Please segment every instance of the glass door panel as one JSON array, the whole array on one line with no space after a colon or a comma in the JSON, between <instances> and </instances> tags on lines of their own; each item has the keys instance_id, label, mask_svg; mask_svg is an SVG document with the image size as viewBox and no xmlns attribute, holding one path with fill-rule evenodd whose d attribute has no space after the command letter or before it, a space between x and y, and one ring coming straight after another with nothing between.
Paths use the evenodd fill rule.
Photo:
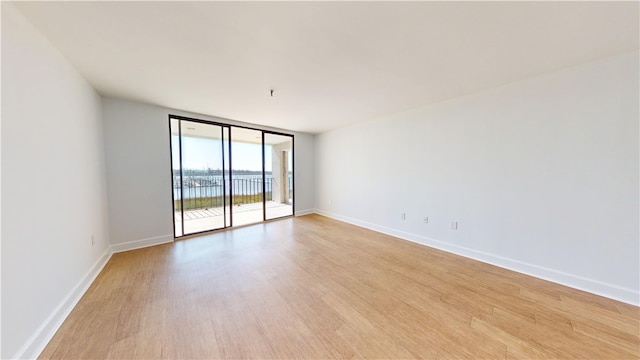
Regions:
<instances>
[{"instance_id":1,"label":"glass door panel","mask_svg":"<svg viewBox=\"0 0 640 360\"><path fill-rule=\"evenodd\" d=\"M262 165L262 131L236 127L231 127L231 189L232 207L231 211L232 221L232 226L239 226L264 221L264 205L263 201L264 197L264 189Z\"/></svg>"},{"instance_id":2,"label":"glass door panel","mask_svg":"<svg viewBox=\"0 0 640 360\"><path fill-rule=\"evenodd\" d=\"M218 229L225 227L224 168L224 157L222 131L222 126L184 120L178 120L172 119L172 144L178 143L177 150L172 145L172 151L174 179L174 199L175 235L179 236ZM174 140L176 124L178 128L178 138ZM174 159L178 158L177 165Z\"/></svg>"},{"instance_id":3,"label":"glass door panel","mask_svg":"<svg viewBox=\"0 0 640 360\"><path fill-rule=\"evenodd\" d=\"M264 153L265 183L266 187L265 218L266 220L293 215L293 137L265 132L264 137Z\"/></svg>"}]
</instances>

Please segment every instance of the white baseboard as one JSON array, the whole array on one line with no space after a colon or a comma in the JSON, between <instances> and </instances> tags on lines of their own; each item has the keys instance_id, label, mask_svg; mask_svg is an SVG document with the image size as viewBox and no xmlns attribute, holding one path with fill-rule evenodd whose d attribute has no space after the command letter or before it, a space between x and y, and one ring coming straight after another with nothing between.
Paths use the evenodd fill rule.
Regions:
<instances>
[{"instance_id":1,"label":"white baseboard","mask_svg":"<svg viewBox=\"0 0 640 360\"><path fill-rule=\"evenodd\" d=\"M316 210L314 209L308 209L304 210L296 211L295 216L302 216L311 214L316 213Z\"/></svg>"},{"instance_id":2,"label":"white baseboard","mask_svg":"<svg viewBox=\"0 0 640 360\"><path fill-rule=\"evenodd\" d=\"M491 254L455 245L445 242L406 232L322 210L316 208L315 213L354 225L437 249L514 271L598 295L640 307L640 293L631 289L625 288L572 274Z\"/></svg>"},{"instance_id":3,"label":"white baseboard","mask_svg":"<svg viewBox=\"0 0 640 360\"><path fill-rule=\"evenodd\" d=\"M38 357L52 338L73 309L105 266L111 257L112 253L109 247L105 252L91 268L80 281L54 310L34 333L25 343L12 358L17 359L34 359Z\"/></svg>"},{"instance_id":4,"label":"white baseboard","mask_svg":"<svg viewBox=\"0 0 640 360\"><path fill-rule=\"evenodd\" d=\"M128 242L115 244L111 245L111 250L113 253L117 253L132 250L153 246L173 242L175 237L171 234L165 235L154 237L137 240Z\"/></svg>"}]
</instances>

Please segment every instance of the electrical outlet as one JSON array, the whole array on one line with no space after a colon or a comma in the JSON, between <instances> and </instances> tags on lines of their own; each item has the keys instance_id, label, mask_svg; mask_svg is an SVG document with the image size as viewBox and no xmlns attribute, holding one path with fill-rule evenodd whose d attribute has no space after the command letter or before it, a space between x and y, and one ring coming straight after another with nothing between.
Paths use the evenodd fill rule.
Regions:
<instances>
[{"instance_id":1,"label":"electrical outlet","mask_svg":"<svg viewBox=\"0 0 640 360\"><path fill-rule=\"evenodd\" d=\"M428 217L424 217L423 222L426 224L428 224L429 220Z\"/></svg>"},{"instance_id":2,"label":"electrical outlet","mask_svg":"<svg viewBox=\"0 0 640 360\"><path fill-rule=\"evenodd\" d=\"M451 221L451 230L457 230L458 228L458 223L457 221L453 221L452 223Z\"/></svg>"},{"instance_id":3,"label":"electrical outlet","mask_svg":"<svg viewBox=\"0 0 640 360\"><path fill-rule=\"evenodd\" d=\"M95 236L93 235L91 235L91 245L94 246L95 242Z\"/></svg>"}]
</instances>

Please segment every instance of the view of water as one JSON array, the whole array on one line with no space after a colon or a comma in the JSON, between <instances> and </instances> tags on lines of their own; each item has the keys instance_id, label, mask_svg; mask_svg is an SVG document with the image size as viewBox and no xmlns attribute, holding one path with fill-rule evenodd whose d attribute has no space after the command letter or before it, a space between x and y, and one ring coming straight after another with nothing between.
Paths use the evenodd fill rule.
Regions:
<instances>
[{"instance_id":1,"label":"view of water","mask_svg":"<svg viewBox=\"0 0 640 360\"><path fill-rule=\"evenodd\" d=\"M185 199L206 198L222 196L223 192L223 176L207 175L205 176L185 176L183 181L184 185L184 192L180 188L180 176L174 176L174 200L180 200L183 192ZM253 195L262 193L263 189L261 175L237 175L233 177L233 195ZM265 189L267 193L272 191L272 176L267 176L265 180ZM227 175L226 180L226 188L228 194L230 187L230 180ZM289 179L289 183L292 187L292 179L290 174Z\"/></svg>"}]
</instances>

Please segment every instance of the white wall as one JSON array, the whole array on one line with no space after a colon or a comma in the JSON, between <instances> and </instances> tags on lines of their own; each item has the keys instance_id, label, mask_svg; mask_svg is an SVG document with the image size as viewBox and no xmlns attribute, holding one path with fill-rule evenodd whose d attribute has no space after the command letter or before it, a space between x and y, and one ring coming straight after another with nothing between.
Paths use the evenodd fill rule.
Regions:
<instances>
[{"instance_id":1,"label":"white wall","mask_svg":"<svg viewBox=\"0 0 640 360\"><path fill-rule=\"evenodd\" d=\"M107 178L109 193L109 206L111 239L115 250L171 241L173 240L173 221L169 137L169 114L179 115L208 120L269 130L276 130L213 117L183 112L141 103L110 98L103 98L103 102L107 166ZM281 131L295 135L295 161L296 213L312 212L314 207L314 154L314 137L310 134Z\"/></svg>"},{"instance_id":2,"label":"white wall","mask_svg":"<svg viewBox=\"0 0 640 360\"><path fill-rule=\"evenodd\" d=\"M100 98L91 87L45 38L36 31L10 3L2 2L2 9L2 211L2 300L1 304L2 320L2 358L35 356L83 291L108 258L107 250L109 246L104 152ZM91 244L91 235L95 235L95 245Z\"/></svg>"},{"instance_id":3,"label":"white wall","mask_svg":"<svg viewBox=\"0 0 640 360\"><path fill-rule=\"evenodd\" d=\"M316 139L316 205L320 213L418 242L632 303L638 304L639 280L639 125L638 56L635 52L567 69L554 73L320 135ZM459 221L459 230L450 230L450 221ZM401 220L401 212L406 212L406 220Z\"/></svg>"}]
</instances>

